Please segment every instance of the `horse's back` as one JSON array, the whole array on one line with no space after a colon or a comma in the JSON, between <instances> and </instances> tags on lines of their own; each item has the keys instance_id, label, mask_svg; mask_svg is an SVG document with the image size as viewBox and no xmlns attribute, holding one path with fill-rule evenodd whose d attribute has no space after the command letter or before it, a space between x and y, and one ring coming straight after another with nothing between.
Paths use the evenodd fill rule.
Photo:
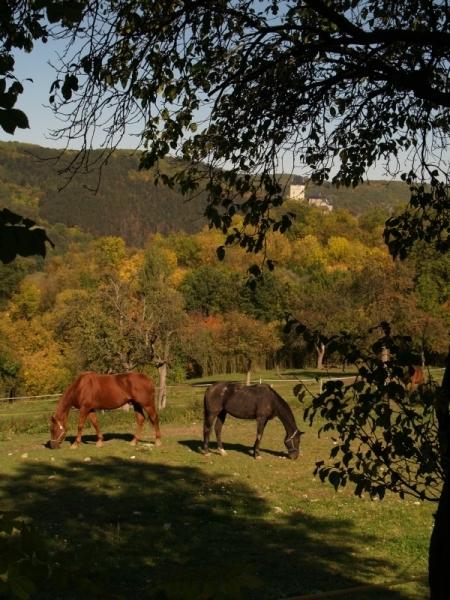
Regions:
<instances>
[{"instance_id":1,"label":"horse's back","mask_svg":"<svg viewBox=\"0 0 450 600\"><path fill-rule=\"evenodd\" d=\"M425 382L425 377L424 370L422 366L414 365L410 365L407 369L405 374L403 378L404 383L409 387L413 389L418 386L422 386Z\"/></svg>"},{"instance_id":2,"label":"horse's back","mask_svg":"<svg viewBox=\"0 0 450 600\"><path fill-rule=\"evenodd\" d=\"M224 410L231 415L238 418L251 419L255 418L261 414L270 418L274 415L274 409L271 388L266 385L253 385L249 386L242 384L230 382L221 382L211 386L205 393L204 402L205 413L210 412L217 413Z\"/></svg>"},{"instance_id":3,"label":"horse's back","mask_svg":"<svg viewBox=\"0 0 450 600\"><path fill-rule=\"evenodd\" d=\"M133 372L114 374L101 374L93 372L86 372L79 375L79 376L69 389L73 399L72 402L73 406L78 407L85 405L94 408L104 408L108 409L117 408L125 404L130 401L135 401L139 403L153 403L155 387L153 383L149 378L142 374Z\"/></svg>"},{"instance_id":4,"label":"horse's back","mask_svg":"<svg viewBox=\"0 0 450 600\"><path fill-rule=\"evenodd\" d=\"M413 368L414 370L411 376L411 384L415 386L423 385L425 381L424 372L421 366L414 366Z\"/></svg>"}]
</instances>

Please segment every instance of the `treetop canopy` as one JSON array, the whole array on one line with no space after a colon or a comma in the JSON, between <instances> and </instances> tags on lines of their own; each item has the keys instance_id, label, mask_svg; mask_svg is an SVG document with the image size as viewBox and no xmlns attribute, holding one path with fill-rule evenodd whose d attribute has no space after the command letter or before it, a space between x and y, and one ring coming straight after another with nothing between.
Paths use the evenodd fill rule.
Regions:
<instances>
[{"instance_id":1,"label":"treetop canopy","mask_svg":"<svg viewBox=\"0 0 450 600\"><path fill-rule=\"evenodd\" d=\"M389 223L386 238L393 254L403 255L418 236L436 243L447 250L447 157L450 97L448 74L450 47L449 15L446 3L421 0L394 2L387 0L275 0L269 1L247 0L79 0L65 1L13 2L27 7L40 27L29 28L30 37L65 36L68 44L61 58L59 75L51 87L50 102L65 121L57 135L81 139L82 149L72 167L79 170L89 162L87 153L94 133L102 133L105 149L113 149L130 126L139 128L143 150L142 167L158 166L158 161L169 153L185 159L184 167L175 173L157 172L156 178L190 193L206 188L208 192L206 212L211 224L229 232L228 243L237 243L252 251L263 250L268 229L287 230L293 215L274 218L272 208L281 204L287 193L277 173L298 170L316 182L330 180L339 185L359 185L372 165L383 163L393 175L402 175L413 188L413 201L405 216ZM232 228L232 217L238 212L244 215L244 229Z\"/></svg>"}]
</instances>

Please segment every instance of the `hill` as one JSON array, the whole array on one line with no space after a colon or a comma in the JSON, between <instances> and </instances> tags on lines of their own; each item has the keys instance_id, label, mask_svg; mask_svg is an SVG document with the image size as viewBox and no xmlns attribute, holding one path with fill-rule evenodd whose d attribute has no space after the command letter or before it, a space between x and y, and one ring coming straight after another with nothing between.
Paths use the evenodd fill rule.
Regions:
<instances>
[{"instance_id":1,"label":"hill","mask_svg":"<svg viewBox=\"0 0 450 600\"><path fill-rule=\"evenodd\" d=\"M95 169L89 173L80 173L69 182L61 172L65 161L70 161L75 155L75 151L67 151L62 160L60 150L13 142L0 142L0 204L42 223L53 225L57 223L76 227L94 236L119 235L131 246L142 246L152 233L178 231L193 233L200 230L205 224L203 213L206 198L201 195L189 200L176 191L162 185L154 186L151 173L138 170L138 154L129 150L116 150L100 173ZM401 182L374 181L353 189L339 188L326 184L320 187L307 185L307 195L320 195L329 199L335 208L344 208L357 215L363 214L377 206L389 211L408 200L408 187ZM99 151L94 151L92 158L93 163Z\"/></svg>"},{"instance_id":2,"label":"hill","mask_svg":"<svg viewBox=\"0 0 450 600\"><path fill-rule=\"evenodd\" d=\"M118 149L99 173L98 168L88 173L80 173L70 181L61 172L65 163L57 160L61 151L25 144L0 142L0 204L40 222L61 223L67 226L75 226L95 236L120 235L131 246L142 246L151 233L177 231L192 233L201 229L205 223L203 212L204 201L201 196L188 200L179 193L162 185L155 186L151 173L138 170L138 154ZM69 151L64 154L64 161L70 161L75 156L75 152ZM96 158L94 151L92 159Z\"/></svg>"},{"instance_id":3,"label":"hill","mask_svg":"<svg viewBox=\"0 0 450 600\"><path fill-rule=\"evenodd\" d=\"M410 194L408 186L402 181L375 180L364 183L356 188L337 187L325 182L322 186L308 185L307 192L309 196L318 195L327 198L335 208L344 208L356 215L361 215L377 207L383 209L389 213L398 206L406 204L409 200Z\"/></svg>"}]
</instances>

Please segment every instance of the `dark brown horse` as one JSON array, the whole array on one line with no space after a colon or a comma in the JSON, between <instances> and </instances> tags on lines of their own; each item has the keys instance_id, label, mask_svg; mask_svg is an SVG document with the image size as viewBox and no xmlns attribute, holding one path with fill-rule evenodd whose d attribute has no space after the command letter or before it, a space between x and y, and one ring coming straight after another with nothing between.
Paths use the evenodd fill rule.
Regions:
<instances>
[{"instance_id":1,"label":"dark brown horse","mask_svg":"<svg viewBox=\"0 0 450 600\"><path fill-rule=\"evenodd\" d=\"M87 418L89 418L97 434L97 446L103 446L103 436L100 431L95 411L99 409L116 409L130 402L134 407L137 429L131 444L135 445L139 441L145 419L144 410L148 416L155 430L156 444L160 445L160 436L159 421L155 405L155 387L153 382L144 375L135 372L107 375L87 372L80 375L66 390L58 402L55 414L51 419L51 438L49 444L50 448L58 448L66 436L68 416L71 408L80 409L77 436L72 445L73 449L80 445L83 427Z\"/></svg>"},{"instance_id":2,"label":"dark brown horse","mask_svg":"<svg viewBox=\"0 0 450 600\"><path fill-rule=\"evenodd\" d=\"M204 398L204 442L203 449L205 454L209 454L209 444L210 432L215 420L215 431L219 452L223 455L227 454L222 447L221 432L227 413L239 419L257 419L257 435L253 450L255 458L261 458L259 451L260 442L267 422L275 417L279 418L287 431L284 441L290 459L298 459L300 439L302 433L298 430L293 413L286 401L268 385L255 385L247 386L242 384L222 382L213 385L206 390Z\"/></svg>"}]
</instances>

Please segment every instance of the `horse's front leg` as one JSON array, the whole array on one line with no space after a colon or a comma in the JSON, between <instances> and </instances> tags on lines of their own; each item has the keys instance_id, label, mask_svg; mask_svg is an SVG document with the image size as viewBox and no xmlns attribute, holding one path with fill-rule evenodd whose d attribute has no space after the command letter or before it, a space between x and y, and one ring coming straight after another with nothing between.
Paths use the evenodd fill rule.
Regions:
<instances>
[{"instance_id":1,"label":"horse's front leg","mask_svg":"<svg viewBox=\"0 0 450 600\"><path fill-rule=\"evenodd\" d=\"M97 414L94 412L90 412L88 416L96 432L97 438L96 446L98 447L102 447L103 445L103 435L100 430L97 418Z\"/></svg>"},{"instance_id":2,"label":"horse's front leg","mask_svg":"<svg viewBox=\"0 0 450 600\"><path fill-rule=\"evenodd\" d=\"M255 459L262 459L259 451L260 444L266 424L268 419L265 417L257 417L257 434L255 442L253 449Z\"/></svg>"},{"instance_id":3,"label":"horse's front leg","mask_svg":"<svg viewBox=\"0 0 450 600\"><path fill-rule=\"evenodd\" d=\"M80 411L78 425L77 435L75 440L70 447L74 449L78 447L81 442L82 433L85 422L88 417L90 413L90 409L88 408L84 408L84 407L80 409Z\"/></svg>"},{"instance_id":4,"label":"horse's front leg","mask_svg":"<svg viewBox=\"0 0 450 600\"><path fill-rule=\"evenodd\" d=\"M225 410L223 410L218 414L217 419L215 425L215 434L216 436L218 449L221 455L225 456L227 454L225 450L223 448L221 437L221 433L224 422L227 414Z\"/></svg>"},{"instance_id":5,"label":"horse's front leg","mask_svg":"<svg viewBox=\"0 0 450 600\"><path fill-rule=\"evenodd\" d=\"M134 446L140 441L142 433L143 426L145 422L145 417L143 411L141 407L136 405L134 407L136 423L136 431L134 436L130 444Z\"/></svg>"}]
</instances>

